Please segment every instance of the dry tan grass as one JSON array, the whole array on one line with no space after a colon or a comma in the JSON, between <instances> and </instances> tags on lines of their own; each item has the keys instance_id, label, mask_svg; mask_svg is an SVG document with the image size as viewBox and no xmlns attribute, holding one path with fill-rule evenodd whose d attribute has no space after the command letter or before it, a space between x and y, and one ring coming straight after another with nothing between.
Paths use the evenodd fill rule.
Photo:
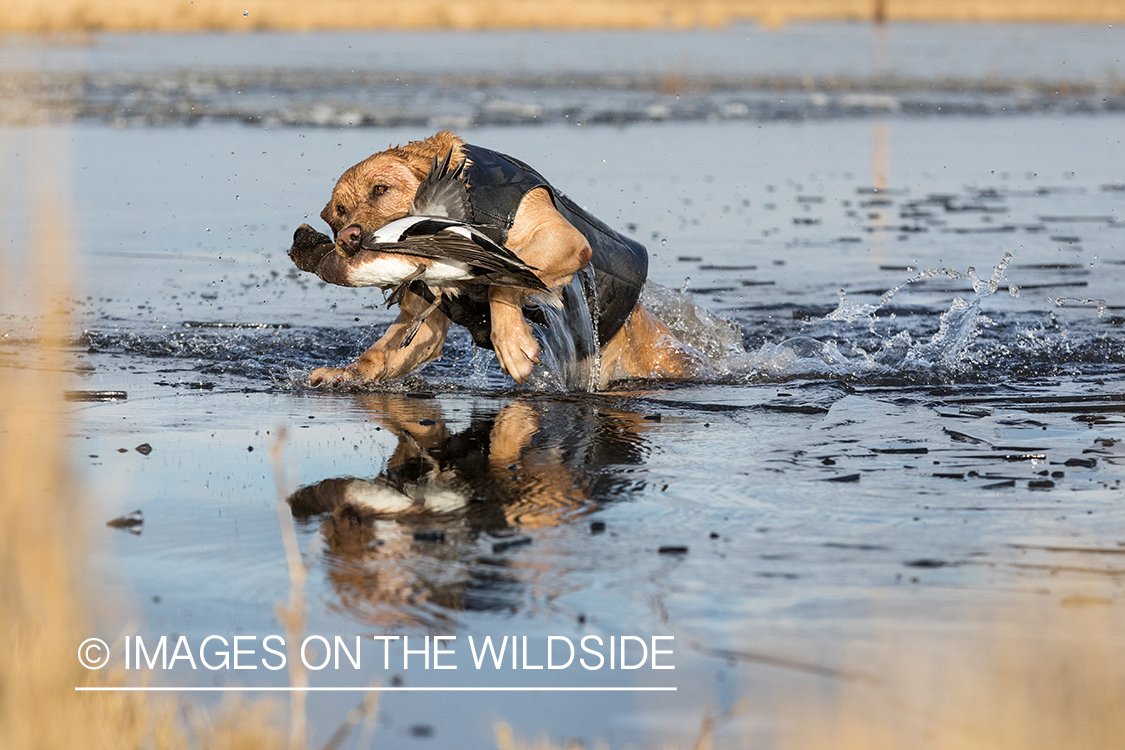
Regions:
<instances>
[{"instance_id":1,"label":"dry tan grass","mask_svg":"<svg viewBox=\"0 0 1125 750\"><path fill-rule=\"evenodd\" d=\"M32 204L42 209L26 226L0 228L38 239L32 249L37 259L31 281L40 302L34 350L21 352L35 369L0 365L0 572L0 746L8 750L74 748L114 750L125 748L240 750L282 748L287 745L272 703L226 703L216 711L205 711L172 698L152 698L148 693L76 692L74 687L120 685L121 673L91 672L78 665L77 645L91 634L81 593L90 593L81 574L83 513L80 496L70 478L61 435L65 426L62 398L67 364L64 345L69 335L67 316L58 302L67 291L69 191L65 183L66 167L34 170L45 176L32 187ZM39 141L28 155L37 166L49 166L46 140ZM5 257L4 268L15 266Z\"/></svg>"},{"instance_id":2,"label":"dry tan grass","mask_svg":"<svg viewBox=\"0 0 1125 750\"><path fill-rule=\"evenodd\" d=\"M195 31L433 29L597 29L716 28L740 21L753 21L772 27L799 20L870 20L880 16L890 20L947 21L1115 22L1125 19L1125 4L1119 0L1074 0L1064 3L1053 0L613 0L412 0L322 0L314 4L300 0L180 0L156 3L149 0L6 0L0 19L0 31L30 32L139 31Z\"/></svg>"},{"instance_id":3,"label":"dry tan grass","mask_svg":"<svg viewBox=\"0 0 1125 750\"><path fill-rule=\"evenodd\" d=\"M745 696L723 715L705 715L695 739L685 749L757 747L778 750L1088 750L1125 750L1125 600L1118 585L1108 584L1091 591L1008 608L989 607L967 614L966 620L982 623L979 632L943 637L933 632L909 637L900 633L852 650L848 671L863 679L844 680L822 691ZM548 739L518 740L507 724L495 727L498 750L577 750L578 746L552 744ZM755 734L744 734L739 719L752 717L760 721L746 723ZM763 724L776 726L770 737L762 735Z\"/></svg>"},{"instance_id":4,"label":"dry tan grass","mask_svg":"<svg viewBox=\"0 0 1125 750\"><path fill-rule=\"evenodd\" d=\"M947 642L893 643L884 646L862 667L879 678L875 684L847 684L833 695L805 696L800 721L786 723L778 747L806 750L825 748L968 750L1000 749L1023 750L1122 750L1125 746L1125 623L1119 593L1116 604L1109 598L1088 597L1089 605L1071 608L1054 601L1030 607L985 627L979 636Z\"/></svg>"}]
</instances>

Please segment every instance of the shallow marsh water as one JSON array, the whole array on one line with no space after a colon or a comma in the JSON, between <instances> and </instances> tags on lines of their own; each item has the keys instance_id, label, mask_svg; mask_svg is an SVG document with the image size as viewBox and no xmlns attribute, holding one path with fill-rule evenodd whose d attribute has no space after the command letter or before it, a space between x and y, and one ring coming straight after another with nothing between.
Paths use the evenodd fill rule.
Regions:
<instances>
[{"instance_id":1,"label":"shallow marsh water","mask_svg":"<svg viewBox=\"0 0 1125 750\"><path fill-rule=\"evenodd\" d=\"M292 510L307 565L307 632L326 635L458 635L457 671L387 670L373 648L363 668L314 673L312 685L487 686L678 686L678 693L389 693L382 698L382 745L490 747L494 720L510 721L523 736L691 744L705 709L746 697L749 707L719 735L734 747L769 740L776 718L768 704L777 691L833 689L872 669L870 657L887 638L904 638L916 653L932 653L981 627L997 608L1108 598L1120 604L1125 542L1125 155L1120 114L1069 115L832 118L815 122L700 122L466 129L465 140L524 158L592 212L649 245L652 279L740 326L742 352L725 351L707 382L674 387L634 383L605 394L573 394L510 388L492 360L454 334L442 360L389 389L354 392L307 389L301 375L315 365L348 361L374 340L390 317L376 291L331 288L293 270L285 255L293 227L317 215L340 171L377 148L427 134L417 129L250 128L232 124L120 129L93 122L4 131L3 226L18 226L30 197L13 187L45 167L35 143L49 143L55 168L72 173L77 281L74 389L127 391L125 401L74 405L70 443L93 523L92 575L104 591L103 638L137 621L145 635L258 635L281 632L273 610L289 591L269 455L282 428ZM674 636L674 672L475 670L466 637ZM19 287L4 283L2 366L13 366L35 329ZM195 672L182 666L155 680L177 685L285 684L275 672ZM315 736L325 739L355 702L352 696L316 694L310 701ZM36 259L9 230L3 247L13 278L28 274ZM348 497L405 510L366 520L334 509ZM682 297L654 290L653 304L670 317L692 312ZM729 329L687 318L683 324L694 342ZM130 533L101 525L136 509L144 521Z\"/></svg>"}]
</instances>

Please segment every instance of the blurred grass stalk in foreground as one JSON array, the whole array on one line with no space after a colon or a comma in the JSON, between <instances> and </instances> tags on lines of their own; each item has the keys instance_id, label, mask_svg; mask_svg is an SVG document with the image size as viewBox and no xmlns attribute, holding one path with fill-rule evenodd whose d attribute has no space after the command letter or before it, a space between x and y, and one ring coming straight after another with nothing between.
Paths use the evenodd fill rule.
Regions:
<instances>
[{"instance_id":1,"label":"blurred grass stalk in foreground","mask_svg":"<svg viewBox=\"0 0 1125 750\"><path fill-rule=\"evenodd\" d=\"M5 0L0 20L0 32L186 31L327 30L359 31L381 29L655 29L718 28L737 22L754 22L776 28L789 21L834 20L861 21L944 21L1109 23L1125 20L1125 3L1120 0L986 0L613 0L411 0L322 0L314 4L298 0L178 0L170 3L147 0Z\"/></svg>"},{"instance_id":2,"label":"blurred grass stalk in foreground","mask_svg":"<svg viewBox=\"0 0 1125 750\"><path fill-rule=\"evenodd\" d=\"M130 748L282 748L286 744L271 702L227 703L213 715L178 700L139 693L75 692L75 686L121 685L123 672L89 671L78 664L77 645L92 634L85 603L97 596L84 574L84 511L80 492L72 482L62 436L65 424L62 396L69 367L65 348L71 332L63 303L69 291L70 165L59 153L60 140L41 131L30 133L34 185L0 185L0 196L29 191L33 208L26 226L0 226L3 236L33 238L24 243L5 243L0 249L0 262L7 271L24 266L6 253L26 252L29 279L4 278L0 293L9 293L21 283L33 286L35 331L33 339L16 343L18 360L6 356L0 364L0 746L7 750L74 748L92 750ZM0 157L4 154L9 133L0 132Z\"/></svg>"}]
</instances>

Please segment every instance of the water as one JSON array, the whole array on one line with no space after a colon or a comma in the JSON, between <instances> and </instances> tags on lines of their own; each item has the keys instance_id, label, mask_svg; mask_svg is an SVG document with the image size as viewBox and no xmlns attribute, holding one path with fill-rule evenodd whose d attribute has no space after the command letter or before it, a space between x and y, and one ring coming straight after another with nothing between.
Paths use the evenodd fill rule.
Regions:
<instances>
[{"instance_id":1,"label":"water","mask_svg":"<svg viewBox=\"0 0 1125 750\"><path fill-rule=\"evenodd\" d=\"M1097 25L891 23L881 29L868 24L799 23L774 31L747 24L721 30L573 32L550 31L298 33L120 35L107 33L45 45L40 38L5 37L0 62L5 69L114 74L191 69L206 72L305 70L403 74L510 73L556 75L657 73L864 77L893 71L907 78L938 80L962 77L1064 81L1112 80L1125 74L1120 54L1121 27Z\"/></svg>"},{"instance_id":2,"label":"water","mask_svg":"<svg viewBox=\"0 0 1125 750\"><path fill-rule=\"evenodd\" d=\"M599 389L601 371L597 341L597 300L595 295L592 310L588 301L595 293L592 269L587 268L561 289L556 299L553 295L540 295L537 306L544 315L546 326L533 325L533 331L541 345L540 366L534 373L530 384L533 390L592 391Z\"/></svg>"},{"instance_id":3,"label":"water","mask_svg":"<svg viewBox=\"0 0 1125 750\"><path fill-rule=\"evenodd\" d=\"M39 268L25 217L45 176L69 175L70 192L52 215L74 243L72 389L126 390L125 401L71 404L69 445L91 524L90 590L98 591L99 635L110 641L130 622L149 635L264 635L280 631L273 608L289 594L269 455L284 427L285 500L308 568L308 633L368 638L363 667L317 671L314 686L679 686L678 693L385 694L377 743L492 747L492 721L510 721L521 736L622 744L693 743L704 709L749 700L722 740L739 747L765 743L778 716L767 700L781 690L832 691L847 683L886 638L906 638L915 656L936 654L988 622L992 607L1120 598L1125 433L1125 202L1121 114L1103 110L990 114L972 116L869 112L801 120L705 118L608 124L466 127L465 139L526 159L581 205L649 246L652 282L643 299L711 363L711 373L693 384L627 383L605 393L580 392L587 368L517 388L463 332L452 331L443 358L385 389L309 390L303 377L312 367L348 362L376 340L391 317L377 292L329 287L292 268L285 255L294 226L317 215L340 171L379 147L427 134L413 127L248 126L221 120L119 129L103 118L0 130L0 215L6 271L0 281L0 366L39 367L23 355L38 331L22 281ZM673 636L675 671L475 670L466 638L529 636L531 664L544 659L547 636ZM405 669L394 648L388 670L368 635L456 635L456 670ZM274 671L206 672L180 666L150 678L159 684L284 684ZM354 702L349 696L316 693L310 702L314 735L325 740ZM593 331L543 340L557 372ZM139 508L144 524L130 534L103 524ZM543 89L533 101L550 110L572 94Z\"/></svg>"},{"instance_id":4,"label":"water","mask_svg":"<svg viewBox=\"0 0 1125 750\"><path fill-rule=\"evenodd\" d=\"M744 25L715 32L545 32L186 35L100 35L50 45L36 38L5 37L0 45L0 70L8 71L3 122L24 124L96 120L118 127L180 126L223 121L278 127L365 127L429 129L553 124L618 125L643 122L790 121L905 114L915 116L983 115L1007 117L1035 113L1125 112L1125 69L1121 56L1121 29L1110 26L891 24L880 29L864 24L797 24L775 32Z\"/></svg>"}]
</instances>

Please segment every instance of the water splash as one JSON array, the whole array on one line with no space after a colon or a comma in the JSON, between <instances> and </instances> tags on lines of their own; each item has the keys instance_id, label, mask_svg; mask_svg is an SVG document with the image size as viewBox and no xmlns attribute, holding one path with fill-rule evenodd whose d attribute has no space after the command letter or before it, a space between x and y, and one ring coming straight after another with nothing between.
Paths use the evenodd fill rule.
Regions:
<instances>
[{"instance_id":1,"label":"water splash","mask_svg":"<svg viewBox=\"0 0 1125 750\"><path fill-rule=\"evenodd\" d=\"M1002 281L1007 281L1005 272L1015 256L1010 252L1006 252L986 284L981 282L974 267L970 267L963 273L951 268L938 268L925 270L884 292L876 304L848 302L845 290L839 289L839 303L836 309L824 317L824 320L851 323L864 319L869 320L874 331L875 314L890 303L899 291L911 284L941 276L954 280L970 280L975 294L979 297L989 296L998 290ZM1008 286L1009 295L1019 297L1019 288L1009 281ZM985 288L989 289L986 294L981 291Z\"/></svg>"},{"instance_id":2,"label":"water splash","mask_svg":"<svg viewBox=\"0 0 1125 750\"><path fill-rule=\"evenodd\" d=\"M1057 307L1095 307L1098 318L1104 317L1109 308L1108 302L1104 299L1072 298L1060 298L1049 299Z\"/></svg>"},{"instance_id":3,"label":"water splash","mask_svg":"<svg viewBox=\"0 0 1125 750\"><path fill-rule=\"evenodd\" d=\"M756 351L746 352L739 324L711 313L698 306L688 294L647 283L640 299L646 307L664 321L683 345L704 362L702 370L717 382L753 382L787 380L796 378L861 379L902 378L927 381L944 380L965 374L975 363L969 352L987 318L981 314L981 301L998 291L1006 281L1010 295L1018 296L1018 290L1004 275L1014 257L1007 252L986 280L982 280L972 266L963 272L948 268L926 269L881 294L877 303L851 302L841 289L838 307L811 325L810 333L763 344ZM920 341L906 331L877 335L878 313L886 308L900 290L912 283L939 277L970 281L975 294L969 299L955 298L948 309L938 317L938 330ZM851 325L865 323L876 342L859 345L853 332L840 329L840 324ZM827 328L828 336L816 335Z\"/></svg>"},{"instance_id":4,"label":"water splash","mask_svg":"<svg viewBox=\"0 0 1125 750\"><path fill-rule=\"evenodd\" d=\"M548 294L536 294L531 297L546 319L546 326L532 325L533 332L540 343L540 365L534 368L530 381L531 386L534 390L595 392L599 384L600 365L597 341L596 316L591 314L586 291L595 288L591 269L587 269L576 274L570 283Z\"/></svg>"},{"instance_id":5,"label":"water splash","mask_svg":"<svg viewBox=\"0 0 1125 750\"><path fill-rule=\"evenodd\" d=\"M596 315L592 315L587 300L592 299L596 311L597 303L592 275L587 270L579 275L554 298L538 295L536 302L547 321L547 326L532 326L541 345L540 364L533 372L530 384L533 389L563 391L597 391L603 378L615 379L618 373L602 373L597 344ZM687 295L646 281L639 301L667 325L677 339L665 343L683 349L707 380L725 372L720 363L745 354L740 328L737 324L704 310Z\"/></svg>"},{"instance_id":6,"label":"water splash","mask_svg":"<svg viewBox=\"0 0 1125 750\"><path fill-rule=\"evenodd\" d=\"M713 362L719 362L745 354L741 330L737 323L713 314L696 304L689 294L683 291L679 292L646 281L640 299L641 303L665 323L683 344L703 354Z\"/></svg>"},{"instance_id":7,"label":"water splash","mask_svg":"<svg viewBox=\"0 0 1125 750\"><path fill-rule=\"evenodd\" d=\"M1006 280L1005 271L1013 259L1012 253L1006 253L987 281L982 281L972 266L963 273L949 268L927 269L883 293L876 304L851 302L841 289L838 307L813 324L814 330L823 324L851 324L866 322L870 333L876 335L877 314L891 302L898 291L912 283L941 276L971 282L974 293L972 299L954 298L948 310L940 315L938 330L926 340L917 341L906 330L878 338L876 348L866 348L833 338L822 340L812 336L798 336L776 343L765 343L754 353L725 361L723 369L740 382L802 378L864 379L895 377L933 381L965 374L974 362L969 352L984 323L989 322L981 313L981 300L996 293ZM1018 288L1008 281L1009 295L1018 296Z\"/></svg>"},{"instance_id":8,"label":"water splash","mask_svg":"<svg viewBox=\"0 0 1125 750\"><path fill-rule=\"evenodd\" d=\"M468 374L464 381L466 386L474 390L482 390L489 385L489 370L495 360L489 350L480 347L472 346L471 350Z\"/></svg>"},{"instance_id":9,"label":"water splash","mask_svg":"<svg viewBox=\"0 0 1125 750\"><path fill-rule=\"evenodd\" d=\"M1097 307L1100 314L1061 324L1049 309L996 313L1001 325L991 325L980 309L982 301L1008 284L1009 295L1016 288L1004 275L1012 256L1007 254L986 280L971 270L932 269L918 273L884 293L876 304L854 303L843 294L837 307L809 324L806 317L749 317L741 322L751 330L744 336L739 324L706 311L685 294L649 283L642 292L642 303L666 323L685 348L702 359L700 382L725 383L781 382L801 378L864 381L959 382L1012 380L1119 371L1125 364L1125 343L1120 335L1120 323L1103 299L1052 299L1052 307ZM88 328L74 343L87 367L149 371L157 385L209 381L219 388L307 388L307 372L316 366L349 363L380 336L381 326L263 328L218 324L214 327L190 325L134 326L114 317L88 320ZM550 330L539 329L543 364L535 368L532 387L550 391L594 391L602 374L596 351L597 332L582 285L589 282L581 276L567 291L571 313L543 303ZM464 329L453 328L441 358L400 382L355 386L359 389L456 390L509 389L513 383L499 371L491 352L474 347ZM888 308L898 291L912 282L935 277L973 280L973 294L953 300L947 310ZM0 318L0 336L13 345L35 338L33 321ZM757 342L747 350L743 341Z\"/></svg>"}]
</instances>

